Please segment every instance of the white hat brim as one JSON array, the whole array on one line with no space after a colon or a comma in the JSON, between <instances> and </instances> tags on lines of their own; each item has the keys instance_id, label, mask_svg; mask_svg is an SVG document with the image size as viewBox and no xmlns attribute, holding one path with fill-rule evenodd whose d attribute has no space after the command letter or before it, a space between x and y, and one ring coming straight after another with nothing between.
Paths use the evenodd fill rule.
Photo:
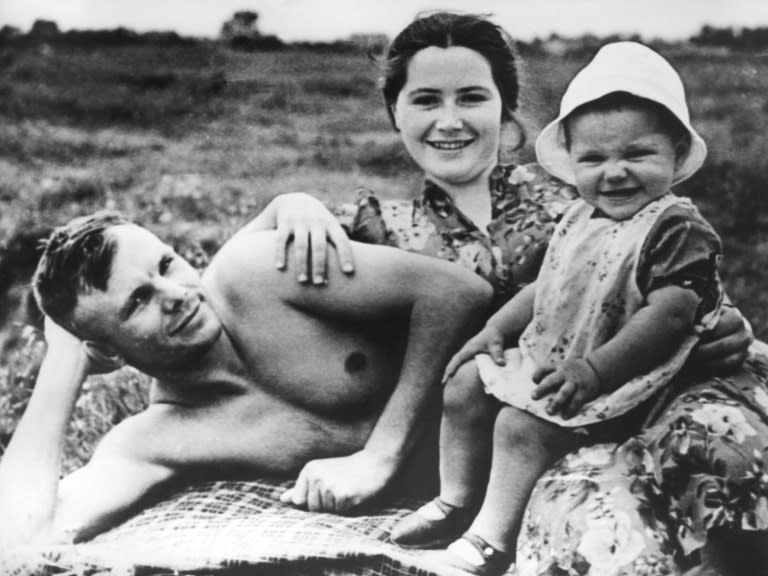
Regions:
<instances>
[{"instance_id":1,"label":"white hat brim","mask_svg":"<svg viewBox=\"0 0 768 576\"><path fill-rule=\"evenodd\" d=\"M693 128L690 123L682 84L671 66L660 56L654 53L654 57L659 59L670 69L661 72L672 73L677 82L667 81L656 82L638 74L635 68L626 73L617 68L613 68L607 73L601 71L591 74L589 69L592 62L575 77L564 94L559 115L543 129L536 140L535 149L539 164L551 174L570 184L575 184L575 177L572 168L563 130L562 121L578 107L614 92L627 92L636 96L656 102L666 108L680 121L690 134L691 146L685 158L676 171L672 183L676 184L690 177L702 166L707 154L707 148L703 139ZM621 49L651 51L646 47L634 43L625 42L607 46L602 49L615 47L616 52ZM600 53L593 61L597 61Z\"/></svg>"}]
</instances>

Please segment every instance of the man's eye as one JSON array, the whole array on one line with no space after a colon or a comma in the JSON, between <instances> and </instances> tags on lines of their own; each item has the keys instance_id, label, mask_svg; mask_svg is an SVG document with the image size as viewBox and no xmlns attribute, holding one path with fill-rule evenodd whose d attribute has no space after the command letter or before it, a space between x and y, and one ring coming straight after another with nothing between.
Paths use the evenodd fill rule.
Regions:
<instances>
[{"instance_id":1,"label":"man's eye","mask_svg":"<svg viewBox=\"0 0 768 576\"><path fill-rule=\"evenodd\" d=\"M160 261L158 268L161 275L163 275L167 272L171 265L175 257L169 255L163 257Z\"/></svg>"},{"instance_id":2,"label":"man's eye","mask_svg":"<svg viewBox=\"0 0 768 576\"><path fill-rule=\"evenodd\" d=\"M132 314L136 312L143 302L143 295L133 295L130 300L128 306L126 310L127 316L131 316Z\"/></svg>"}]
</instances>

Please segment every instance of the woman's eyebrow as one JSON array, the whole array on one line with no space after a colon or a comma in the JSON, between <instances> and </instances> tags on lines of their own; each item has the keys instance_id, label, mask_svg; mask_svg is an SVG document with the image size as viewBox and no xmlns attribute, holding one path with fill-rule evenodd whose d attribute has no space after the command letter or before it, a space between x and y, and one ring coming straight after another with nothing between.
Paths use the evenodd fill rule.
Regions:
<instances>
[{"instance_id":1,"label":"woman's eyebrow","mask_svg":"<svg viewBox=\"0 0 768 576\"><path fill-rule=\"evenodd\" d=\"M481 85L470 85L472 86L461 87L456 91L460 93L467 92L472 92L477 91L490 92L490 89L488 87Z\"/></svg>"},{"instance_id":2,"label":"woman's eyebrow","mask_svg":"<svg viewBox=\"0 0 768 576\"><path fill-rule=\"evenodd\" d=\"M423 87L416 87L408 92L408 94L420 94L424 93L429 94L437 94L441 93L441 90L435 88Z\"/></svg>"}]
</instances>

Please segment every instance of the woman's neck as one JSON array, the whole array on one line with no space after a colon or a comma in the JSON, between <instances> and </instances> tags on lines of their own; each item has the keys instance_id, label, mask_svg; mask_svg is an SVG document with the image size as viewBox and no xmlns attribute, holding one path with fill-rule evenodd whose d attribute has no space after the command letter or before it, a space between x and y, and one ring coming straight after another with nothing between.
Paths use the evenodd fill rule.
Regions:
<instances>
[{"instance_id":1,"label":"woman's neck","mask_svg":"<svg viewBox=\"0 0 768 576\"><path fill-rule=\"evenodd\" d=\"M481 174L471 182L462 184L453 184L436 181L452 198L457 208L473 222L481 231L485 232L491 220L491 198L489 186L489 177L495 165L491 165Z\"/></svg>"}]
</instances>

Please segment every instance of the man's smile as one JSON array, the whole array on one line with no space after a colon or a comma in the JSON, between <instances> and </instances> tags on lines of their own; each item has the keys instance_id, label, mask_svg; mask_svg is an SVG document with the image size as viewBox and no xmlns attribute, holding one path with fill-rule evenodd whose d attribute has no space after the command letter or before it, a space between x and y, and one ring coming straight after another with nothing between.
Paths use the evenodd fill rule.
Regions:
<instances>
[{"instance_id":1,"label":"man's smile","mask_svg":"<svg viewBox=\"0 0 768 576\"><path fill-rule=\"evenodd\" d=\"M198 312L202 301L200 298L196 298L194 302L173 321L169 327L168 335L173 336L180 332L194 319Z\"/></svg>"}]
</instances>

